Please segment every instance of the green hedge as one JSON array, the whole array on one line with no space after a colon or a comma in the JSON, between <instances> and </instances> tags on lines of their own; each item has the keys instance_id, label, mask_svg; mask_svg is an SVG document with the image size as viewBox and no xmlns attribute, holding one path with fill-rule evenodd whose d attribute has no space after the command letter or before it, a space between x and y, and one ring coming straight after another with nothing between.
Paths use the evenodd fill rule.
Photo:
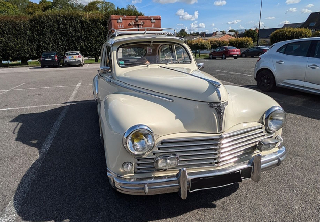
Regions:
<instances>
[{"instance_id":1,"label":"green hedge","mask_svg":"<svg viewBox=\"0 0 320 222\"><path fill-rule=\"evenodd\" d=\"M21 59L22 63L26 64L28 59L33 55L30 49L30 29L29 18L24 16L2 16L0 20L0 60L16 60Z\"/></svg>"},{"instance_id":2,"label":"green hedge","mask_svg":"<svg viewBox=\"0 0 320 222\"><path fill-rule=\"evenodd\" d=\"M286 28L282 29L279 29L273 32L270 36L271 45L277 42L294 39L305 38L307 38L312 36L312 31L308 29L304 28Z\"/></svg>"},{"instance_id":3,"label":"green hedge","mask_svg":"<svg viewBox=\"0 0 320 222\"><path fill-rule=\"evenodd\" d=\"M0 16L0 60L21 60L25 65L28 59L39 59L43 51L56 51L62 53L72 50L80 51L85 56L92 56L98 61L102 45L107 40L108 24L109 14L103 14L98 12L86 13L75 11L68 12L64 11L40 13L30 17L26 16ZM127 11L131 15L142 15L142 13L135 11ZM116 9L119 11L113 11L112 14L118 14L123 9Z\"/></svg>"}]
</instances>

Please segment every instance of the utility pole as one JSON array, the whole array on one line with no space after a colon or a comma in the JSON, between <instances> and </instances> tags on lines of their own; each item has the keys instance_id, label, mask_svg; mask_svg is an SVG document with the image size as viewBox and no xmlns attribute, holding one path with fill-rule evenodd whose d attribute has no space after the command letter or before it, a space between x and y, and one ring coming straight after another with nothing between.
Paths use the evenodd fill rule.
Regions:
<instances>
[{"instance_id":1,"label":"utility pole","mask_svg":"<svg viewBox=\"0 0 320 222\"><path fill-rule=\"evenodd\" d=\"M259 24L258 35L257 42L257 46L259 46L259 42L260 32L260 25L261 21L262 7L262 0L261 0L260 13Z\"/></svg>"}]
</instances>

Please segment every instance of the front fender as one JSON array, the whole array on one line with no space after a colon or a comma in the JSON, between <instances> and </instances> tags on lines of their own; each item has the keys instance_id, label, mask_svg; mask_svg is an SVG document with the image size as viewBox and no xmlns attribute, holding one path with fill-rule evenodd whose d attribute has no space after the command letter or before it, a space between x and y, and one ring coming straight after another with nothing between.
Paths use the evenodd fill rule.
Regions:
<instances>
[{"instance_id":1,"label":"front fender","mask_svg":"<svg viewBox=\"0 0 320 222\"><path fill-rule=\"evenodd\" d=\"M226 129L230 128L235 125L242 123L258 122L262 123L262 118L266 110L267 110L273 106L280 106L275 100L268 96L255 90L237 86L225 85L226 88L229 94L228 108L226 110L225 125Z\"/></svg>"}]
</instances>

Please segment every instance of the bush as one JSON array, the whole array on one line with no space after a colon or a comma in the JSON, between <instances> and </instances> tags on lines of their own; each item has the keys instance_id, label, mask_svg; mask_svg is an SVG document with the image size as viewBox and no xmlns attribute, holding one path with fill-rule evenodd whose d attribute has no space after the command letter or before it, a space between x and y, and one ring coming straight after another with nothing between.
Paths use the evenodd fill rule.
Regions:
<instances>
[{"instance_id":1,"label":"bush","mask_svg":"<svg viewBox=\"0 0 320 222\"><path fill-rule=\"evenodd\" d=\"M209 49L211 48L210 44L208 40L204 40L204 39L199 38L194 40L189 40L187 43L192 50L202 50Z\"/></svg>"},{"instance_id":2,"label":"bush","mask_svg":"<svg viewBox=\"0 0 320 222\"><path fill-rule=\"evenodd\" d=\"M208 40L210 44L211 48L211 49L215 49L222 46L226 46L229 45L229 41L224 40L212 39L214 38Z\"/></svg>"},{"instance_id":3,"label":"bush","mask_svg":"<svg viewBox=\"0 0 320 222\"><path fill-rule=\"evenodd\" d=\"M320 37L320 31L315 31L312 35L312 37Z\"/></svg>"},{"instance_id":4,"label":"bush","mask_svg":"<svg viewBox=\"0 0 320 222\"><path fill-rule=\"evenodd\" d=\"M307 38L312 36L312 34L311 30L304 28L285 28L283 29L279 29L273 32L270 36L271 45L277 42L294 39L305 38Z\"/></svg>"},{"instance_id":5,"label":"bush","mask_svg":"<svg viewBox=\"0 0 320 222\"><path fill-rule=\"evenodd\" d=\"M248 48L253 46L253 42L252 38L246 37L242 37L244 38L240 38L230 39L229 41L229 45L232 46L236 47L237 48Z\"/></svg>"}]
</instances>

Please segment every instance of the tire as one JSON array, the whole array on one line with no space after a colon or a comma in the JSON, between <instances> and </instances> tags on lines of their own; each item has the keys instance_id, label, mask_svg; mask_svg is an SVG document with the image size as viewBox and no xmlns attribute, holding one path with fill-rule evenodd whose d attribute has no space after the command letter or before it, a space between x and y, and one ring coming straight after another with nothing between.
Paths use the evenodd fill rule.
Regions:
<instances>
[{"instance_id":1,"label":"tire","mask_svg":"<svg viewBox=\"0 0 320 222\"><path fill-rule=\"evenodd\" d=\"M237 59L239 57L235 56L234 59Z\"/></svg>"},{"instance_id":2,"label":"tire","mask_svg":"<svg viewBox=\"0 0 320 222\"><path fill-rule=\"evenodd\" d=\"M244 57L242 58L246 57L246 55L244 52L242 55L241 53L241 57Z\"/></svg>"},{"instance_id":3,"label":"tire","mask_svg":"<svg viewBox=\"0 0 320 222\"><path fill-rule=\"evenodd\" d=\"M209 58L212 59L213 59L213 57L210 53Z\"/></svg>"},{"instance_id":4,"label":"tire","mask_svg":"<svg viewBox=\"0 0 320 222\"><path fill-rule=\"evenodd\" d=\"M222 59L226 59L226 55L224 53L222 56Z\"/></svg>"},{"instance_id":5,"label":"tire","mask_svg":"<svg viewBox=\"0 0 320 222\"><path fill-rule=\"evenodd\" d=\"M46 66L42 65L41 64L41 68L44 68Z\"/></svg>"},{"instance_id":6,"label":"tire","mask_svg":"<svg viewBox=\"0 0 320 222\"><path fill-rule=\"evenodd\" d=\"M274 76L272 72L268 70L264 70L260 72L259 73L257 77L257 85L259 89L265 92L269 92L274 90L276 88L276 84Z\"/></svg>"}]
</instances>

